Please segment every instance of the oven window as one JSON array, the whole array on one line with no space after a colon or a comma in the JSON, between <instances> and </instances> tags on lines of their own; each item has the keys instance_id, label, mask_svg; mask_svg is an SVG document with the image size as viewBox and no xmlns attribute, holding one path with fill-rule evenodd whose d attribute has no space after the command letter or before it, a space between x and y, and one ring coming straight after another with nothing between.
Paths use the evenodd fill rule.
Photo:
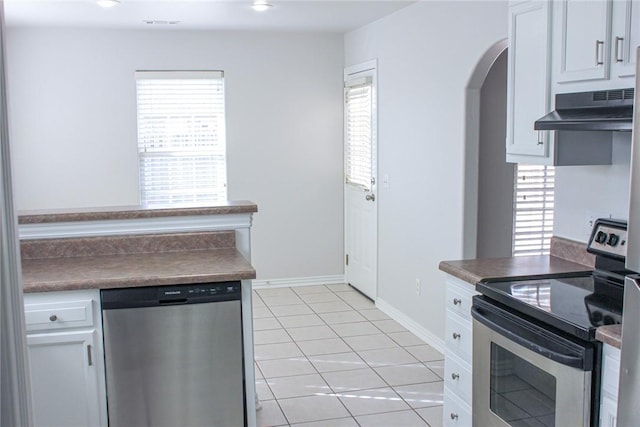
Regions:
<instances>
[{"instance_id":1,"label":"oven window","mask_svg":"<svg viewBox=\"0 0 640 427\"><path fill-rule=\"evenodd\" d=\"M496 344L491 343L490 408L495 414L512 426L533 426L548 427L555 426L556 386L556 378L516 355Z\"/></svg>"}]
</instances>

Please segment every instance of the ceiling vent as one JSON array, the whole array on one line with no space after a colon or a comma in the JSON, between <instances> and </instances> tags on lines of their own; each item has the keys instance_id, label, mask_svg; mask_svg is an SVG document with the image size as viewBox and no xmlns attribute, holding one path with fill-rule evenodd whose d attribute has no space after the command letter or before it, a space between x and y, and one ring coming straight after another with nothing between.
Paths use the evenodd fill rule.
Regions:
<instances>
[{"instance_id":1,"label":"ceiling vent","mask_svg":"<svg viewBox=\"0 0 640 427\"><path fill-rule=\"evenodd\" d=\"M181 22L177 20L143 20L143 24L144 23L148 25L176 25Z\"/></svg>"}]
</instances>

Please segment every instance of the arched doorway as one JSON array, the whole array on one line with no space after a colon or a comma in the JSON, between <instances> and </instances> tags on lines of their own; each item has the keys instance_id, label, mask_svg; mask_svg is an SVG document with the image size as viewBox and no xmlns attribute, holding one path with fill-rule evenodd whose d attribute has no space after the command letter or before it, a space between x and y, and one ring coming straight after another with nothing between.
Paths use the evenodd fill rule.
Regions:
<instances>
[{"instance_id":1,"label":"arched doorway","mask_svg":"<svg viewBox=\"0 0 640 427\"><path fill-rule=\"evenodd\" d=\"M471 75L466 91L465 150L465 183L463 253L465 258L481 258L511 255L511 246L513 194L513 165L505 162L506 96L507 39L498 42L485 52Z\"/></svg>"}]
</instances>

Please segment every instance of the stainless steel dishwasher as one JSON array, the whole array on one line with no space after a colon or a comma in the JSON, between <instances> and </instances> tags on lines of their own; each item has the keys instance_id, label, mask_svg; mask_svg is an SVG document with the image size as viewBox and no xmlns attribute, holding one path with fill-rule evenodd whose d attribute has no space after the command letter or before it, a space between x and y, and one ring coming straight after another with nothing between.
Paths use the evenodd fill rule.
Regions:
<instances>
[{"instance_id":1,"label":"stainless steel dishwasher","mask_svg":"<svg viewBox=\"0 0 640 427\"><path fill-rule=\"evenodd\" d=\"M104 335L109 426L114 427L151 426L155 427L196 426L230 427L246 425L245 408L245 395L240 282L222 282L207 284L114 289L101 291Z\"/></svg>"}]
</instances>

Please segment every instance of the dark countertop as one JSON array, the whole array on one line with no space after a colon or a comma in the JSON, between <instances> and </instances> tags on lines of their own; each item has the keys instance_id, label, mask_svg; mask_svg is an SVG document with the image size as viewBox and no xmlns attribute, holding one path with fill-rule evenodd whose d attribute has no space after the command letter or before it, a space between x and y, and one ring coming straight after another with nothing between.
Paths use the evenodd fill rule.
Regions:
<instances>
[{"instance_id":1,"label":"dark countertop","mask_svg":"<svg viewBox=\"0 0 640 427\"><path fill-rule=\"evenodd\" d=\"M522 278L530 276L539 276L577 272L592 271L592 267L569 261L565 259L553 256L543 255L539 256L529 256L502 258L476 259L451 261L442 261L439 265L439 269L472 285L482 280L509 278Z\"/></svg>"},{"instance_id":2,"label":"dark countertop","mask_svg":"<svg viewBox=\"0 0 640 427\"><path fill-rule=\"evenodd\" d=\"M249 201L229 201L222 203L218 203L214 205L177 205L129 206L107 207L97 208L18 211L18 224L29 224L63 222L93 221L149 218L206 215L242 214L258 212L257 205Z\"/></svg>"},{"instance_id":3,"label":"dark countertop","mask_svg":"<svg viewBox=\"0 0 640 427\"><path fill-rule=\"evenodd\" d=\"M253 279L257 276L255 270L235 248L216 249L152 253L142 253L96 256L23 259L22 266L24 293L88 289L99 289L201 283L248 279Z\"/></svg>"},{"instance_id":4,"label":"dark countertop","mask_svg":"<svg viewBox=\"0 0 640 427\"><path fill-rule=\"evenodd\" d=\"M622 343L621 335L621 331L622 325L612 325L602 326L597 329L596 334L596 339L602 342L610 345L616 348L621 349L621 341Z\"/></svg>"}]
</instances>

